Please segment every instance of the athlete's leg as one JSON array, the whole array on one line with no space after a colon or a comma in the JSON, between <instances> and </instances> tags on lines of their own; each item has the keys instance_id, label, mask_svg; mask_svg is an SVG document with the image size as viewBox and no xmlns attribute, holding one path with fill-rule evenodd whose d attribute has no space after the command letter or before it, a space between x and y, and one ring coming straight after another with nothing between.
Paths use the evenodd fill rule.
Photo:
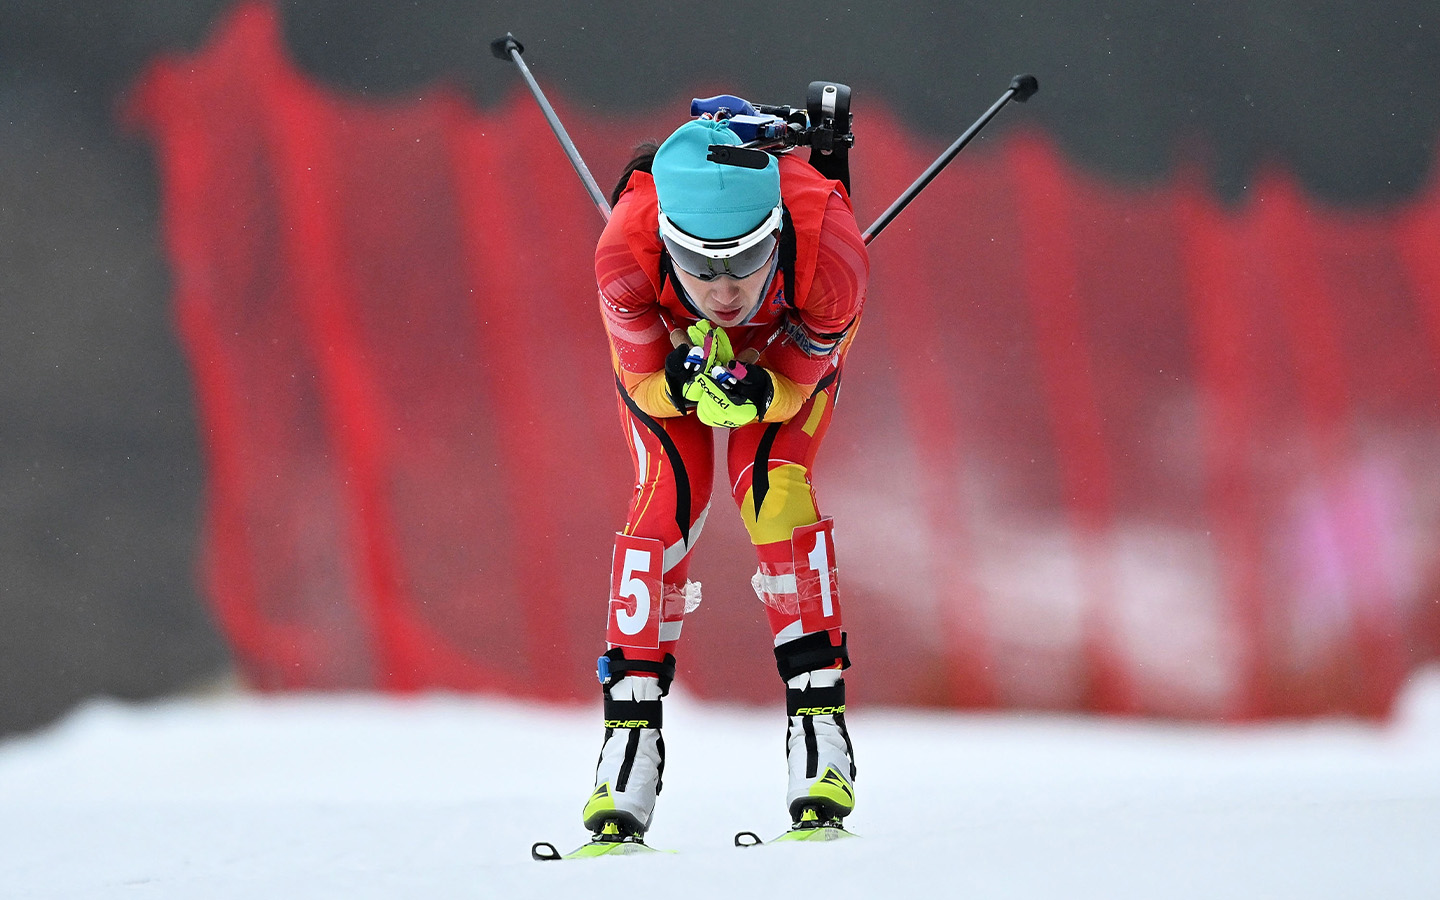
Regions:
<instances>
[{"instance_id":1,"label":"athlete's leg","mask_svg":"<svg viewBox=\"0 0 1440 900\"><path fill-rule=\"evenodd\" d=\"M815 814L821 820L842 818L853 809L854 758L845 721L843 668L849 664L842 620L831 520L821 517L810 478L815 458L830 423L839 378L822 385L794 417L784 423L758 423L733 431L728 450L728 468L733 496L757 552L758 568L752 584L765 607L774 637L777 666L786 683L790 779L787 803L796 822Z\"/></svg>"},{"instance_id":2,"label":"athlete's leg","mask_svg":"<svg viewBox=\"0 0 1440 900\"><path fill-rule=\"evenodd\" d=\"M714 463L713 431L693 416L656 418L647 415L621 397L621 419L636 475L625 527L617 536L612 578L612 601L607 630L608 644L626 648L628 657L661 660L677 646L687 605L698 603L698 586L688 584L689 556L704 526L709 511ZM622 595L631 578L658 581L661 588L655 632L636 636L636 597ZM653 548L654 559L644 554Z\"/></svg>"},{"instance_id":3,"label":"athlete's leg","mask_svg":"<svg viewBox=\"0 0 1440 900\"><path fill-rule=\"evenodd\" d=\"M600 834L608 828L621 834L642 834L649 828L656 799L662 785L665 752L662 735L662 697L668 692L675 668L674 652L687 609L699 603L699 587L687 581L690 553L704 525L710 499L714 458L712 430L693 417L652 418L621 394L620 413L636 476L625 529L616 536L606 630L607 652L600 659L599 672L604 698L606 728L593 791L582 814L586 827Z\"/></svg>"}]
</instances>

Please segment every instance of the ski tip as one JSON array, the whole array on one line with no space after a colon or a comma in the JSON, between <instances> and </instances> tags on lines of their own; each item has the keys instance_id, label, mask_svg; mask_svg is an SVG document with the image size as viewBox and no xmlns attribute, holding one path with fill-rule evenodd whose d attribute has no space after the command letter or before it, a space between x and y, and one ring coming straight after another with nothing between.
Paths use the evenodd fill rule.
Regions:
<instances>
[{"instance_id":1,"label":"ski tip","mask_svg":"<svg viewBox=\"0 0 1440 900\"><path fill-rule=\"evenodd\" d=\"M762 840L756 833L749 831L740 831L734 837L734 845L737 847L748 847L757 846L763 844Z\"/></svg>"},{"instance_id":2,"label":"ski tip","mask_svg":"<svg viewBox=\"0 0 1440 900\"><path fill-rule=\"evenodd\" d=\"M562 857L557 848L548 842L541 841L533 844L531 850L532 859L539 861L552 861L561 859Z\"/></svg>"}]
</instances>

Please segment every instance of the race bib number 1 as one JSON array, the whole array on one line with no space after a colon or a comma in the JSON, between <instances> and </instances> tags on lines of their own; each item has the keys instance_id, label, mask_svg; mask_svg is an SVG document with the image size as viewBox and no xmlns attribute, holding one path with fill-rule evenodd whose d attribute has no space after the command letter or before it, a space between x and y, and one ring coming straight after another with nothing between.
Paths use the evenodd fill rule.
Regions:
<instances>
[{"instance_id":1,"label":"race bib number 1","mask_svg":"<svg viewBox=\"0 0 1440 900\"><path fill-rule=\"evenodd\" d=\"M663 541L617 533L612 564L612 578L607 628L607 641L614 646L642 649L658 649L660 645L660 628L662 593Z\"/></svg>"},{"instance_id":2,"label":"race bib number 1","mask_svg":"<svg viewBox=\"0 0 1440 900\"><path fill-rule=\"evenodd\" d=\"M827 516L815 524L795 529L792 534L792 550L802 628L806 634L841 627L841 614L833 539L833 520Z\"/></svg>"}]
</instances>

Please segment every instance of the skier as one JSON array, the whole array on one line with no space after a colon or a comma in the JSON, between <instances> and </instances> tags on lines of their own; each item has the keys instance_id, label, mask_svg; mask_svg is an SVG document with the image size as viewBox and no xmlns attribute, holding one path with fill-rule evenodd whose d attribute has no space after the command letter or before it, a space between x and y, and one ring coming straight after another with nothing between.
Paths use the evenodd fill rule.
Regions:
<instances>
[{"instance_id":1,"label":"skier","mask_svg":"<svg viewBox=\"0 0 1440 900\"><path fill-rule=\"evenodd\" d=\"M632 162L594 256L600 305L612 351L622 426L635 464L636 482L624 531L616 535L604 656L598 662L604 700L605 737L583 823L600 841L638 840L650 826L664 767L662 700L671 685L684 615L699 605L699 585L687 580L691 554L709 513L716 428L726 434L729 485L759 562L751 584L765 607L787 703L788 808L796 828L838 824L853 810L855 766L845 722L844 668L850 665L841 617L831 520L820 514L811 483L812 466L833 414L844 359L863 309L869 259L845 189L796 157L767 155L760 169L713 152L742 142L725 121L704 116L681 126L652 153Z\"/></svg>"}]
</instances>

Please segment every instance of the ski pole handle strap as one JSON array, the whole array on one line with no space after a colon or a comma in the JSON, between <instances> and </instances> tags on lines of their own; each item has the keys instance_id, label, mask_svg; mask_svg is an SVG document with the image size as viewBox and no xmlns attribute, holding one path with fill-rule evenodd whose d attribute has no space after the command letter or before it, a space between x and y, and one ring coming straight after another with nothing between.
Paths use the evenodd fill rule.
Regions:
<instances>
[{"instance_id":1,"label":"ski pole handle strap","mask_svg":"<svg viewBox=\"0 0 1440 900\"><path fill-rule=\"evenodd\" d=\"M604 702L605 728L645 728L660 729L663 723L662 704L660 700L641 701L627 700L613 700L607 697Z\"/></svg>"},{"instance_id":2,"label":"ski pole handle strap","mask_svg":"<svg viewBox=\"0 0 1440 900\"><path fill-rule=\"evenodd\" d=\"M780 677L787 682L796 675L832 667L839 663L842 669L850 666L847 644L847 635L842 632L840 645L836 646L831 644L828 631L819 631L777 646L774 650Z\"/></svg>"}]
</instances>

